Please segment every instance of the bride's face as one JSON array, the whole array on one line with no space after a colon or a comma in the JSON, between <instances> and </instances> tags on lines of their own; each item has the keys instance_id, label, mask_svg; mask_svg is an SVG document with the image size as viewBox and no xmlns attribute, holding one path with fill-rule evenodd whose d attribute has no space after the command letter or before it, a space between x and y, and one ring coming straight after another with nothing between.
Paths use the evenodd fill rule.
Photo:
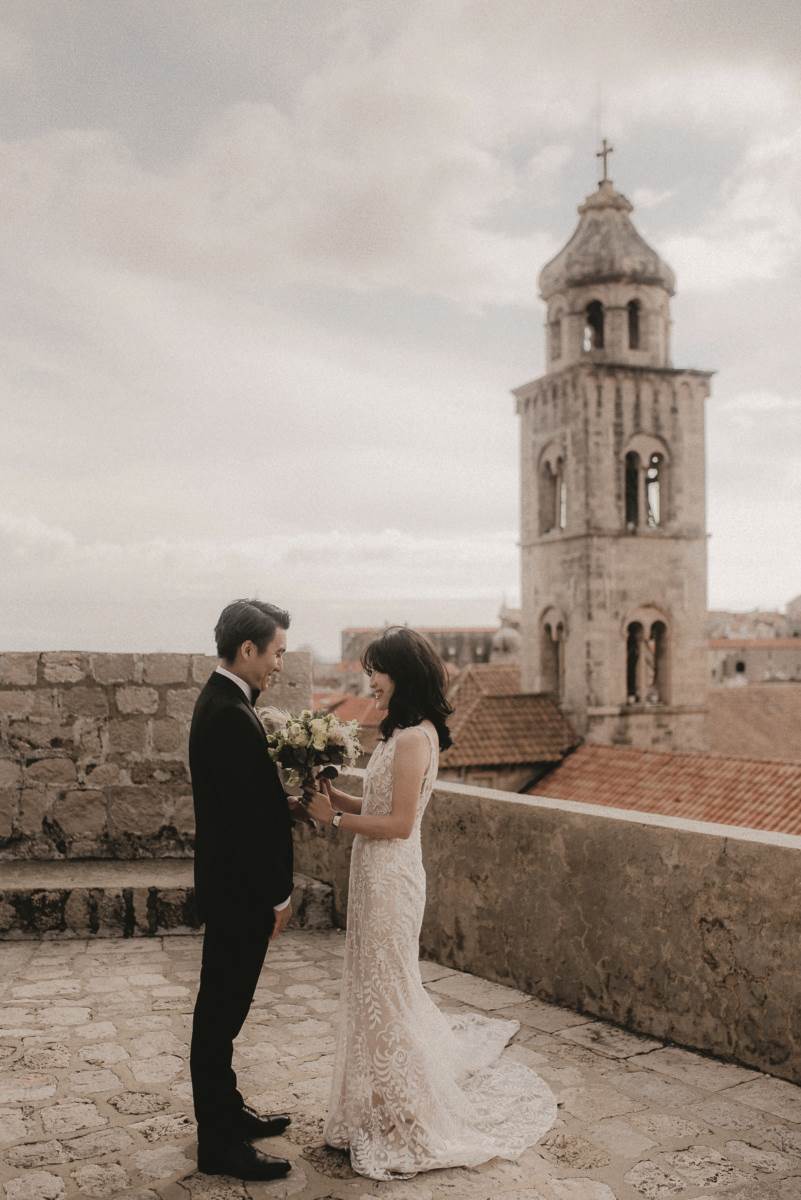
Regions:
<instances>
[{"instance_id":1,"label":"bride's face","mask_svg":"<svg viewBox=\"0 0 801 1200\"><path fill-rule=\"evenodd\" d=\"M390 701L395 689L395 684L390 675L374 670L369 673L370 683L370 690L375 699L377 708L381 711L387 711Z\"/></svg>"}]
</instances>

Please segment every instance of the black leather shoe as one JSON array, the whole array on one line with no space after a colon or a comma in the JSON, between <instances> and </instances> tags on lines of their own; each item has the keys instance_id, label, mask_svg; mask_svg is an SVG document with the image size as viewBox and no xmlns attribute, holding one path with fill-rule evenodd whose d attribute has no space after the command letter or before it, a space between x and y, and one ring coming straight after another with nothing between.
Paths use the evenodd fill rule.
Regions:
<instances>
[{"instance_id":1,"label":"black leather shoe","mask_svg":"<svg viewBox=\"0 0 801 1200\"><path fill-rule=\"evenodd\" d=\"M240 1129L244 1137L248 1139L277 1136L283 1133L290 1124L292 1119L287 1115L281 1114L266 1116L261 1116L248 1106L243 1106L240 1118Z\"/></svg>"},{"instance_id":2,"label":"black leather shoe","mask_svg":"<svg viewBox=\"0 0 801 1200\"><path fill-rule=\"evenodd\" d=\"M198 1170L206 1174L229 1176L245 1180L262 1181L273 1180L284 1177L292 1169L289 1160L273 1157L263 1154L248 1143L244 1141L231 1143L222 1146L206 1148L198 1147Z\"/></svg>"}]
</instances>

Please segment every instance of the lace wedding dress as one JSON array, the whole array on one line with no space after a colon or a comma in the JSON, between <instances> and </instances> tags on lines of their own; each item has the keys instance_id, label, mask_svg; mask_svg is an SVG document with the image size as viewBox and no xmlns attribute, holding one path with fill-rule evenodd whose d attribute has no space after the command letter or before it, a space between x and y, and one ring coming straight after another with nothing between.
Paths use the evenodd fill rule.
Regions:
<instances>
[{"instance_id":1,"label":"lace wedding dress","mask_svg":"<svg viewBox=\"0 0 801 1200\"><path fill-rule=\"evenodd\" d=\"M556 1101L546 1083L522 1063L498 1058L520 1023L471 1013L450 1018L441 1012L422 986L419 965L419 936L427 892L421 852L420 825L438 773L438 744L434 728L426 722L418 727L431 745L431 759L421 791L414 829L409 839L373 839L356 834L352 850L341 1014L325 1139L333 1147L348 1149L354 1171L376 1180L407 1178L422 1170L483 1163L496 1156L517 1158L543 1135L556 1119ZM397 737L395 733L375 749L367 768L362 813L383 815L391 811L393 762Z\"/></svg>"}]
</instances>

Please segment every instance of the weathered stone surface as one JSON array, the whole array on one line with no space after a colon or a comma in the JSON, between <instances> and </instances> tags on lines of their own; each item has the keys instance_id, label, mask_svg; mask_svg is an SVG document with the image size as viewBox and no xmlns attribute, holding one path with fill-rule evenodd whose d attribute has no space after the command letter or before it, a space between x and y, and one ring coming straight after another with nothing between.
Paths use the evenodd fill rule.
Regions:
<instances>
[{"instance_id":1,"label":"weathered stone surface","mask_svg":"<svg viewBox=\"0 0 801 1200\"><path fill-rule=\"evenodd\" d=\"M115 1073L108 1069L87 1070L74 1072L70 1077L70 1086L73 1092L80 1095L87 1094L95 1094L118 1090L121 1085L121 1080Z\"/></svg>"},{"instance_id":2,"label":"weathered stone surface","mask_svg":"<svg viewBox=\"0 0 801 1200\"><path fill-rule=\"evenodd\" d=\"M108 1103L120 1113L130 1115L140 1115L160 1112L167 1106L168 1101L156 1093L150 1093L129 1091L109 1098Z\"/></svg>"},{"instance_id":3,"label":"weathered stone surface","mask_svg":"<svg viewBox=\"0 0 801 1200\"><path fill-rule=\"evenodd\" d=\"M109 752L116 755L143 754L146 746L147 722L139 715L130 717L110 720L107 729Z\"/></svg>"},{"instance_id":4,"label":"weathered stone surface","mask_svg":"<svg viewBox=\"0 0 801 1200\"><path fill-rule=\"evenodd\" d=\"M129 1177L126 1171L118 1164L86 1164L82 1165L72 1172L72 1176L82 1195L100 1198L119 1196L129 1184Z\"/></svg>"},{"instance_id":5,"label":"weathered stone surface","mask_svg":"<svg viewBox=\"0 0 801 1200\"><path fill-rule=\"evenodd\" d=\"M143 662L144 680L146 684L156 685L182 683L187 682L190 660L190 656L186 654L151 653L144 656Z\"/></svg>"},{"instance_id":6,"label":"weathered stone surface","mask_svg":"<svg viewBox=\"0 0 801 1200\"><path fill-rule=\"evenodd\" d=\"M32 1136L33 1124L31 1117L32 1108L16 1106L12 1108L0 1108L0 1148L28 1139Z\"/></svg>"},{"instance_id":7,"label":"weathered stone surface","mask_svg":"<svg viewBox=\"0 0 801 1200\"><path fill-rule=\"evenodd\" d=\"M76 717L104 717L108 715L109 709L108 700L104 692L95 686L64 689L62 700L63 709L66 714Z\"/></svg>"},{"instance_id":8,"label":"weathered stone surface","mask_svg":"<svg viewBox=\"0 0 801 1200\"><path fill-rule=\"evenodd\" d=\"M11 1166L28 1168L60 1164L69 1161L69 1155L59 1140L51 1140L46 1142L36 1142L14 1147L7 1152L6 1157Z\"/></svg>"},{"instance_id":9,"label":"weathered stone surface","mask_svg":"<svg viewBox=\"0 0 801 1200\"><path fill-rule=\"evenodd\" d=\"M161 792L147 787L131 787L114 787L107 790L109 809L109 831L115 835L130 833L141 835L154 835L166 824L165 799Z\"/></svg>"},{"instance_id":10,"label":"weathered stone surface","mask_svg":"<svg viewBox=\"0 0 801 1200\"><path fill-rule=\"evenodd\" d=\"M12 832L18 809L18 792L15 790L6 790L0 791L0 837L9 837Z\"/></svg>"},{"instance_id":11,"label":"weathered stone surface","mask_svg":"<svg viewBox=\"0 0 801 1200\"><path fill-rule=\"evenodd\" d=\"M175 718L185 722L191 718L195 703L199 694L199 688L188 688L179 690L168 690L166 700L166 709L168 717Z\"/></svg>"},{"instance_id":12,"label":"weathered stone surface","mask_svg":"<svg viewBox=\"0 0 801 1200\"><path fill-rule=\"evenodd\" d=\"M801 1123L801 1093L797 1087L777 1079L763 1077L738 1085L727 1092L727 1097L741 1104L745 1104L761 1110L797 1123Z\"/></svg>"},{"instance_id":13,"label":"weathered stone surface","mask_svg":"<svg viewBox=\"0 0 801 1200\"><path fill-rule=\"evenodd\" d=\"M216 656L208 655L192 655L192 678L195 683L201 684L205 684L209 676L216 668L219 661Z\"/></svg>"},{"instance_id":14,"label":"weathered stone surface","mask_svg":"<svg viewBox=\"0 0 801 1200\"><path fill-rule=\"evenodd\" d=\"M68 1154L71 1161L89 1158L113 1153L119 1155L129 1150L133 1144L133 1139L124 1129L116 1128L98 1129L64 1141L63 1145Z\"/></svg>"},{"instance_id":15,"label":"weathered stone surface","mask_svg":"<svg viewBox=\"0 0 801 1200\"><path fill-rule=\"evenodd\" d=\"M33 686L37 683L38 654L23 652L5 652L0 654L0 686L12 685L17 686Z\"/></svg>"},{"instance_id":16,"label":"weathered stone surface","mask_svg":"<svg viewBox=\"0 0 801 1200\"><path fill-rule=\"evenodd\" d=\"M661 1042L632 1034L603 1022L589 1022L563 1031L561 1035L564 1039L574 1042L602 1055L617 1059L631 1058L649 1050L658 1050L661 1046Z\"/></svg>"},{"instance_id":17,"label":"weathered stone surface","mask_svg":"<svg viewBox=\"0 0 801 1200\"><path fill-rule=\"evenodd\" d=\"M79 682L85 677L88 665L88 656L79 653L63 652L47 652L42 654L43 673L45 678L48 682L62 684Z\"/></svg>"},{"instance_id":18,"label":"weathered stone surface","mask_svg":"<svg viewBox=\"0 0 801 1200\"><path fill-rule=\"evenodd\" d=\"M53 804L52 816L64 833L70 836L104 833L107 824L106 805L104 793L100 790L69 790Z\"/></svg>"},{"instance_id":19,"label":"weathered stone surface","mask_svg":"<svg viewBox=\"0 0 801 1200\"><path fill-rule=\"evenodd\" d=\"M36 835L41 834L43 821L50 811L55 798L58 794L56 789L46 790L38 788L25 788L20 792L19 805L19 813L17 818L16 827L19 833L27 835Z\"/></svg>"},{"instance_id":20,"label":"weathered stone surface","mask_svg":"<svg viewBox=\"0 0 801 1200\"><path fill-rule=\"evenodd\" d=\"M91 677L97 682L104 685L134 681L136 660L134 654L124 653L110 653L106 654L91 654L89 660Z\"/></svg>"},{"instance_id":21,"label":"weathered stone surface","mask_svg":"<svg viewBox=\"0 0 801 1200\"><path fill-rule=\"evenodd\" d=\"M0 694L0 715L12 718L22 718L29 717L35 710L35 696L33 692L13 690L2 690Z\"/></svg>"},{"instance_id":22,"label":"weathered stone surface","mask_svg":"<svg viewBox=\"0 0 801 1200\"><path fill-rule=\"evenodd\" d=\"M69 758L64 756L56 756L42 758L30 763L25 769L25 775L27 783L58 784L70 784L76 781L77 775L75 763Z\"/></svg>"},{"instance_id":23,"label":"weathered stone surface","mask_svg":"<svg viewBox=\"0 0 801 1200\"><path fill-rule=\"evenodd\" d=\"M641 1058L636 1055L629 1059L629 1064L643 1067L669 1075L688 1085L710 1091L718 1091L756 1077L756 1072L676 1047L666 1047L657 1049Z\"/></svg>"},{"instance_id":24,"label":"weathered stone surface","mask_svg":"<svg viewBox=\"0 0 801 1200\"><path fill-rule=\"evenodd\" d=\"M174 755L182 755L186 752L187 744L187 735L185 723L171 718L164 718L151 721L151 733L153 749L157 754Z\"/></svg>"},{"instance_id":25,"label":"weathered stone surface","mask_svg":"<svg viewBox=\"0 0 801 1200\"><path fill-rule=\"evenodd\" d=\"M147 1142L152 1143L170 1139L176 1139L194 1135L196 1130L195 1122L183 1114L162 1114L143 1121L134 1123L131 1127L143 1136Z\"/></svg>"},{"instance_id":26,"label":"weathered stone surface","mask_svg":"<svg viewBox=\"0 0 801 1200\"><path fill-rule=\"evenodd\" d=\"M90 1101L63 1101L40 1110L41 1121L45 1134L60 1137L100 1128L106 1124L106 1120L99 1113L96 1105Z\"/></svg>"},{"instance_id":27,"label":"weathered stone surface","mask_svg":"<svg viewBox=\"0 0 801 1200\"><path fill-rule=\"evenodd\" d=\"M6 758L0 758L0 790L13 790L20 786L22 781L22 768L17 760Z\"/></svg>"},{"instance_id":28,"label":"weathered stone surface","mask_svg":"<svg viewBox=\"0 0 801 1200\"><path fill-rule=\"evenodd\" d=\"M158 692L153 687L137 686L118 687L115 691L115 699L118 710L121 714L152 714L157 711L159 702Z\"/></svg>"},{"instance_id":29,"label":"weathered stone surface","mask_svg":"<svg viewBox=\"0 0 801 1200\"><path fill-rule=\"evenodd\" d=\"M0 1104L35 1102L46 1099L55 1094L57 1085L55 1080L52 1076L36 1073L20 1072L0 1078Z\"/></svg>"},{"instance_id":30,"label":"weathered stone surface","mask_svg":"<svg viewBox=\"0 0 801 1200\"><path fill-rule=\"evenodd\" d=\"M61 1200L65 1195L65 1186L63 1180L52 1173L40 1171L32 1171L23 1176L16 1177L5 1183L6 1200Z\"/></svg>"}]
</instances>

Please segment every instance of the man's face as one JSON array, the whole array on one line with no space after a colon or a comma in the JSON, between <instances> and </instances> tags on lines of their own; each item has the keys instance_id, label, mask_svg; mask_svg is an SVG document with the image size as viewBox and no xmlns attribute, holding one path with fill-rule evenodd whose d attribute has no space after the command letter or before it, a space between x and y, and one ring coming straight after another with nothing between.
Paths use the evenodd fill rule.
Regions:
<instances>
[{"instance_id":1,"label":"man's face","mask_svg":"<svg viewBox=\"0 0 801 1200\"><path fill-rule=\"evenodd\" d=\"M283 668L283 662L287 641L286 631L278 626L272 640L261 653L254 642L245 642L239 650L242 666L241 674L251 686L263 691L267 688L271 676L280 673Z\"/></svg>"}]
</instances>

